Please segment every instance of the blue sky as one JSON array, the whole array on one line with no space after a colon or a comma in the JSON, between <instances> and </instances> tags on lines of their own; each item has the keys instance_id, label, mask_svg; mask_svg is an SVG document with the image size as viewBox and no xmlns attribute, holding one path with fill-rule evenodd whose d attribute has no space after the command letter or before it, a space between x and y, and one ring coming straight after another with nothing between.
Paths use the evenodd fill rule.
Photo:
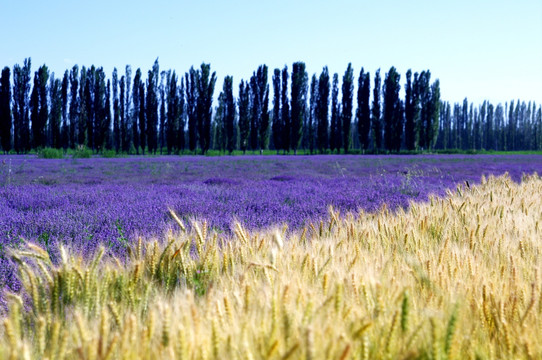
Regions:
<instances>
[{"instance_id":1,"label":"blue sky","mask_svg":"<svg viewBox=\"0 0 542 360\"><path fill-rule=\"evenodd\" d=\"M224 76L233 74L236 87L241 78L248 79L259 64L268 64L271 74L273 69L300 60L306 63L309 74L319 73L326 64L331 73L337 72L341 77L350 61L357 77L362 66L373 75L376 69L381 68L382 76L393 64L403 76L410 67L414 72L430 68L433 79L440 78L442 99L458 103L465 97L477 104L486 98L495 103L518 99L542 103L542 0L493 1L479 0L460 0L452 1L430 0L395 1L314 0L292 1L279 0L177 1L156 0L152 1L2 0L0 4L0 31L2 35L0 65L11 67L28 57L32 58L33 70L44 63L59 76L74 64L103 66L109 75L115 66L123 73L126 63L147 73L157 56L162 70L171 68L181 73L204 62L210 63L218 78L216 94L221 87Z\"/></svg>"}]
</instances>

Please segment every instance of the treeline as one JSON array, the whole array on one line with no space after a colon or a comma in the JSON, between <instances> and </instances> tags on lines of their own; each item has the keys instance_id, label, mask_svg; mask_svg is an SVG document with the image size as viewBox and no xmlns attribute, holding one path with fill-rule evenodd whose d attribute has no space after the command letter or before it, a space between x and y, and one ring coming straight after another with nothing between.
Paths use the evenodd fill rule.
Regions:
<instances>
[{"instance_id":1,"label":"treeline","mask_svg":"<svg viewBox=\"0 0 542 360\"><path fill-rule=\"evenodd\" d=\"M405 84L401 85L401 76L393 66L381 79L380 69L372 76L362 68L357 79L357 92L354 93L354 68L348 65L341 82L337 73L331 76L327 68L309 78L303 62L293 63L292 68L274 69L271 78L272 100L266 64L259 66L250 79L240 81L237 100L233 94L233 78L226 75L215 109L213 99L217 77L208 63L179 76L172 70L160 71L157 59L145 78L140 68L133 73L129 65L121 75L116 68L109 79L102 68L74 66L58 78L43 64L32 74L30 57L22 64L3 68L0 79L0 149L5 152L25 153L33 149L49 147L61 149L88 147L94 151L113 150L119 153L142 154L200 152L205 154L210 148L231 154L236 149L261 152L270 149L285 153L302 149L311 153L344 152L373 153L445 149L478 150L542 150L542 109L534 103L517 101L494 105L486 101L476 106L465 99L462 104L451 104L441 100L439 80L432 81L429 70L414 73L407 71ZM404 98L400 97L401 86L405 86Z\"/></svg>"}]
</instances>

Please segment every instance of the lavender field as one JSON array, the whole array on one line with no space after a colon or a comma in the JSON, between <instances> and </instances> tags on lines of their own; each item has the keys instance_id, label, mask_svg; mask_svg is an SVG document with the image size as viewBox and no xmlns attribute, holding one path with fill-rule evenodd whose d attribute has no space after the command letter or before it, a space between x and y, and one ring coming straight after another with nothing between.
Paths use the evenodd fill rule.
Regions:
<instances>
[{"instance_id":1,"label":"lavender field","mask_svg":"<svg viewBox=\"0 0 542 360\"><path fill-rule=\"evenodd\" d=\"M161 238L165 231L173 227L173 221L167 212L170 207L189 224L192 219L207 221L209 226L217 231L230 232L235 221L239 221L249 229L260 229L287 224L290 229L297 229L327 217L329 205L340 211L376 211L385 204L388 208L407 207L410 201L425 201L431 194L441 196L461 182L478 183L483 175L498 175L508 172L514 181L520 181L523 173L542 172L542 156L487 156L322 156L168 157L149 157L74 159L49 160L28 156L0 156L0 286L11 288L16 283L5 253L7 247L16 247L25 240L35 242L54 252L57 244L62 243L79 252L92 252L101 244L122 256L127 245L139 236L146 238Z\"/></svg>"}]
</instances>

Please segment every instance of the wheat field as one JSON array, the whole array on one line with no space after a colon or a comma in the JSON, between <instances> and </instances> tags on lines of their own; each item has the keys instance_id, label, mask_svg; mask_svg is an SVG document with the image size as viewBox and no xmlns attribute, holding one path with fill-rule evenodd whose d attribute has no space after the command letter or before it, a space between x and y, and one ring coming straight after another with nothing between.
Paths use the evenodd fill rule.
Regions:
<instances>
[{"instance_id":1,"label":"wheat field","mask_svg":"<svg viewBox=\"0 0 542 360\"><path fill-rule=\"evenodd\" d=\"M462 185L448 195L392 212L384 208L376 213L340 214L331 209L328 220L293 231L280 226L252 233L235 223L232 236L214 233L203 223L184 224L172 213L180 226L165 239L140 240L130 250L129 259L118 259L102 250L89 260L61 247L58 261L52 262L47 251L31 243L12 251L23 287L19 294L8 294L10 309L3 319L0 341L0 359L398 359L542 359L542 301L541 262L542 180L535 174L516 184L507 176L483 179L479 186Z\"/></svg>"}]
</instances>

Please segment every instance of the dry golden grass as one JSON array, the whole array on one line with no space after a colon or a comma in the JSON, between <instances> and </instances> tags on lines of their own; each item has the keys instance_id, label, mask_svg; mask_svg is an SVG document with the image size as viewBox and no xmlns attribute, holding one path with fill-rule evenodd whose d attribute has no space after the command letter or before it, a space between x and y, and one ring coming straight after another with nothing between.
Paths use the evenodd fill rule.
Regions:
<instances>
[{"instance_id":1,"label":"dry golden grass","mask_svg":"<svg viewBox=\"0 0 542 360\"><path fill-rule=\"evenodd\" d=\"M459 188L445 199L433 199L425 204L413 204L409 210L391 214L385 209L376 214L340 215L330 210L329 222L312 225L284 239L284 229L250 233L237 224L233 239L222 238L200 223L171 236L163 244L139 242L132 250L131 259L124 265L100 253L88 261L63 252L62 264L53 266L46 252L34 245L13 254L21 264L22 294L11 296L11 311L4 319L0 353L2 359L397 359L542 359L542 293L540 277L541 263L542 179L533 175L518 185L505 177L484 179L480 186Z\"/></svg>"}]
</instances>

